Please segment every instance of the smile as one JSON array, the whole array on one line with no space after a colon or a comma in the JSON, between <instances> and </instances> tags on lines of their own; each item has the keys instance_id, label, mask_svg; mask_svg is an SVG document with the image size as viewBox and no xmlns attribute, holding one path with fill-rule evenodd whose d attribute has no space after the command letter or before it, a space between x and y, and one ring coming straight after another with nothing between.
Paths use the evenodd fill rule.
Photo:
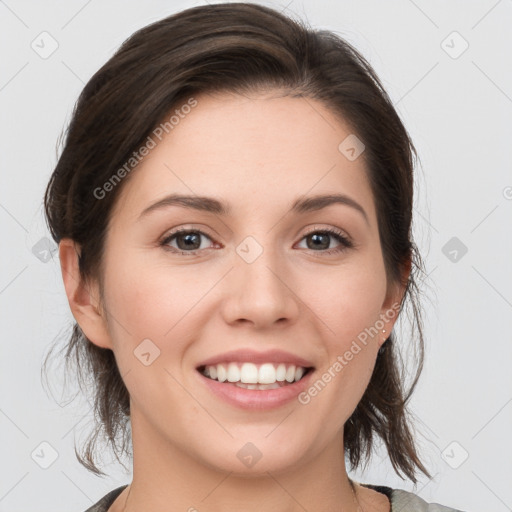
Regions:
<instances>
[{"instance_id":1,"label":"smile","mask_svg":"<svg viewBox=\"0 0 512 512\"><path fill-rule=\"evenodd\" d=\"M281 363L265 363L261 364L249 363L230 362L211 365L204 365L198 368L197 374L208 390L219 399L237 408L252 410L271 410L294 402L302 391L307 388L314 372L314 368Z\"/></svg>"},{"instance_id":2,"label":"smile","mask_svg":"<svg viewBox=\"0 0 512 512\"><path fill-rule=\"evenodd\" d=\"M248 362L239 363L234 362L220 364L203 366L199 370L204 376L222 383L232 383L239 387L253 390L257 389L261 390L274 389L299 381L311 369L291 364L277 363L270 363L256 364Z\"/></svg>"}]
</instances>

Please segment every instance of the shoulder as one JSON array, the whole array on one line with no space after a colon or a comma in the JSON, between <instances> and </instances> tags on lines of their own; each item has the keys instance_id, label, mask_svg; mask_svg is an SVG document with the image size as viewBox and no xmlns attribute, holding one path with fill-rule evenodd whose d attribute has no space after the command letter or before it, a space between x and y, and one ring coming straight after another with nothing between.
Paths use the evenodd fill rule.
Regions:
<instances>
[{"instance_id":1,"label":"shoulder","mask_svg":"<svg viewBox=\"0 0 512 512\"><path fill-rule=\"evenodd\" d=\"M124 485L111 491L104 496L97 502L90 507L84 512L107 512L109 507L113 504L115 500L128 485Z\"/></svg>"},{"instance_id":2,"label":"shoulder","mask_svg":"<svg viewBox=\"0 0 512 512\"><path fill-rule=\"evenodd\" d=\"M435 503L428 503L416 494L400 489L393 489L389 487L366 484L359 484L386 495L391 503L391 512L399 512L403 511L412 512L464 512L462 511Z\"/></svg>"},{"instance_id":3,"label":"shoulder","mask_svg":"<svg viewBox=\"0 0 512 512\"><path fill-rule=\"evenodd\" d=\"M420 512L462 512L462 511L435 503L428 503L417 495L410 492L398 489L392 489L392 511L397 510L408 510Z\"/></svg>"}]
</instances>

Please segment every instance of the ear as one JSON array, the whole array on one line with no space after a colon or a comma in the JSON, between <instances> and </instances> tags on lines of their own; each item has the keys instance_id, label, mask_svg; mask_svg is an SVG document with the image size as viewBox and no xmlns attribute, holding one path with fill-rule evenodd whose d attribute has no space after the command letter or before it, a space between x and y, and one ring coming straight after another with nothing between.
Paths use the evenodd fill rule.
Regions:
<instances>
[{"instance_id":1,"label":"ear","mask_svg":"<svg viewBox=\"0 0 512 512\"><path fill-rule=\"evenodd\" d=\"M68 238L60 240L59 247L59 254L62 276L66 293L72 314L85 335L91 342L100 347L112 349L112 344L108 330L106 320L100 311L99 290L97 283L86 283L81 279L78 260L80 252L80 247L76 242Z\"/></svg>"},{"instance_id":2,"label":"ear","mask_svg":"<svg viewBox=\"0 0 512 512\"><path fill-rule=\"evenodd\" d=\"M411 270L411 259L409 258L402 269L401 282L394 282L389 285L385 300L381 309L380 317L384 325L381 330L378 345L381 347L390 335L399 313L402 300L405 293ZM381 331L385 329L385 333Z\"/></svg>"}]
</instances>

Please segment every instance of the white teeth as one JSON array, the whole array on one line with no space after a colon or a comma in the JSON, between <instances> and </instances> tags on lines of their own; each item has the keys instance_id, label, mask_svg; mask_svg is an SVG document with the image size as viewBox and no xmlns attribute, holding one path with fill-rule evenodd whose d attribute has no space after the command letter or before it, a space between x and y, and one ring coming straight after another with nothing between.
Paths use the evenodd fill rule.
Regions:
<instances>
[{"instance_id":1,"label":"white teeth","mask_svg":"<svg viewBox=\"0 0 512 512\"><path fill-rule=\"evenodd\" d=\"M238 387L242 387L241 388L254 390L255 389L263 390L270 389L277 389L280 387L278 383L266 384L247 384L240 382L238 382L234 384Z\"/></svg>"},{"instance_id":2,"label":"white teeth","mask_svg":"<svg viewBox=\"0 0 512 512\"><path fill-rule=\"evenodd\" d=\"M247 384L240 382L238 382L234 384L238 387L240 387L246 389L258 389L258 384Z\"/></svg>"},{"instance_id":3,"label":"white teeth","mask_svg":"<svg viewBox=\"0 0 512 512\"><path fill-rule=\"evenodd\" d=\"M286 366L283 364L279 364L276 371L276 380L280 382L281 382L285 380L286 372Z\"/></svg>"},{"instance_id":4,"label":"white teeth","mask_svg":"<svg viewBox=\"0 0 512 512\"><path fill-rule=\"evenodd\" d=\"M227 378L228 382L236 382L240 381L240 371L236 363L229 363L227 371Z\"/></svg>"},{"instance_id":5,"label":"white teeth","mask_svg":"<svg viewBox=\"0 0 512 512\"><path fill-rule=\"evenodd\" d=\"M227 377L227 375L225 367L222 365L220 364L216 366L217 372L217 379L219 382L223 382L226 381Z\"/></svg>"},{"instance_id":6,"label":"white teeth","mask_svg":"<svg viewBox=\"0 0 512 512\"><path fill-rule=\"evenodd\" d=\"M275 382L271 384L258 384L258 389L260 390L273 389L277 389L281 386Z\"/></svg>"},{"instance_id":7,"label":"white teeth","mask_svg":"<svg viewBox=\"0 0 512 512\"><path fill-rule=\"evenodd\" d=\"M248 389L273 389L283 382L292 383L301 379L304 375L306 368L293 365L266 363L259 365L248 362L243 363L229 362L229 363L206 366L203 371L204 375L212 379L221 382L227 381L231 383L235 383L241 387Z\"/></svg>"},{"instance_id":8,"label":"white teeth","mask_svg":"<svg viewBox=\"0 0 512 512\"><path fill-rule=\"evenodd\" d=\"M266 363L261 365L258 372L258 383L263 384L271 384L276 382L276 371L274 367L271 363Z\"/></svg>"},{"instance_id":9,"label":"white teeth","mask_svg":"<svg viewBox=\"0 0 512 512\"><path fill-rule=\"evenodd\" d=\"M285 377L286 381L290 383L294 381L295 377L295 373L296 369L295 365L292 365L287 368Z\"/></svg>"},{"instance_id":10,"label":"white teeth","mask_svg":"<svg viewBox=\"0 0 512 512\"><path fill-rule=\"evenodd\" d=\"M258 369L256 365L252 363L245 363L241 366L240 375L240 379L242 383L253 384L258 383Z\"/></svg>"}]
</instances>

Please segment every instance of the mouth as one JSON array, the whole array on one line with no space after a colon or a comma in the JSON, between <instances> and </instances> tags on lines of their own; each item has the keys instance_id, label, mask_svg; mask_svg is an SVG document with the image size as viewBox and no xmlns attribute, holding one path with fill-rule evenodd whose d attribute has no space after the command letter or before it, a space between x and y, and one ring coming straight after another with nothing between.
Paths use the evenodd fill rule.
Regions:
<instances>
[{"instance_id":1,"label":"mouth","mask_svg":"<svg viewBox=\"0 0 512 512\"><path fill-rule=\"evenodd\" d=\"M245 348L239 349L212 356L205 360L201 361L195 369L200 383L207 395L239 409L264 411L274 409L292 403L303 390L307 388L315 374L315 368L311 361L296 354L275 348L261 351Z\"/></svg>"},{"instance_id":2,"label":"mouth","mask_svg":"<svg viewBox=\"0 0 512 512\"><path fill-rule=\"evenodd\" d=\"M307 367L291 364L267 362L268 363L257 364L250 362L227 362L211 365L202 365L196 369L205 377L210 380L244 389L261 391L277 389L284 387L290 386L302 380L315 369L312 367Z\"/></svg>"},{"instance_id":3,"label":"mouth","mask_svg":"<svg viewBox=\"0 0 512 512\"><path fill-rule=\"evenodd\" d=\"M232 362L198 366L196 369L205 379L211 390L233 404L244 407L266 408L280 405L299 393L308 377L315 369L311 366L307 367L283 363L268 363L258 364L247 362Z\"/></svg>"}]
</instances>

